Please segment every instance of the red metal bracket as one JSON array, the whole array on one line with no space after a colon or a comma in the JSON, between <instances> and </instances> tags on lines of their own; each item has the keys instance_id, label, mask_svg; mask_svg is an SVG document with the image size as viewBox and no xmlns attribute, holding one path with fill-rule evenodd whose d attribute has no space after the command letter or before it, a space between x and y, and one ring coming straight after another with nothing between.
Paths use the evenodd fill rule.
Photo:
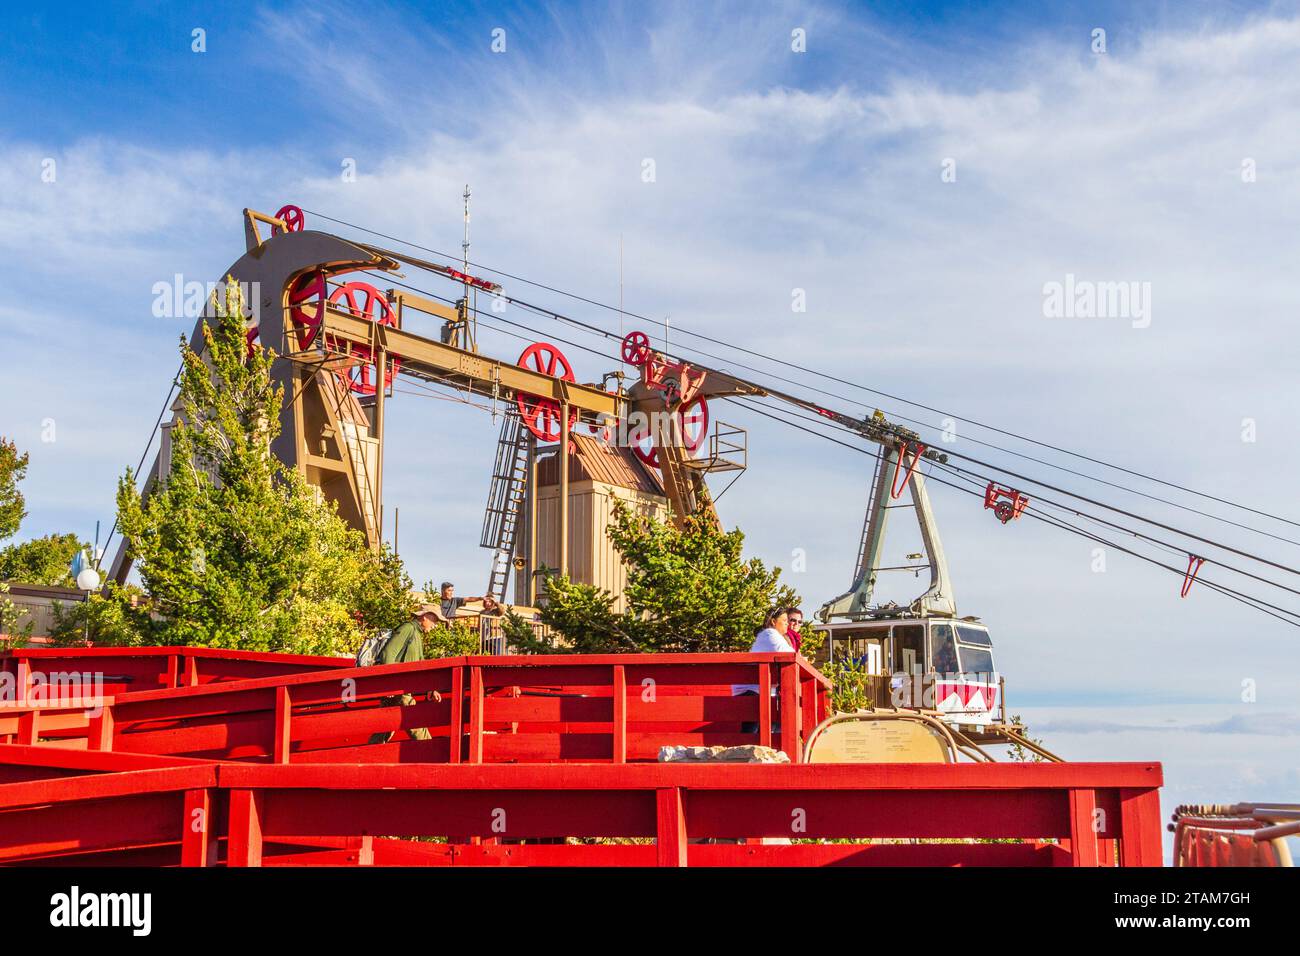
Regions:
<instances>
[{"instance_id":1,"label":"red metal bracket","mask_svg":"<svg viewBox=\"0 0 1300 956\"><path fill-rule=\"evenodd\" d=\"M1205 560L1204 558L1189 553L1188 558L1188 567L1185 573L1184 581L1181 590L1180 597L1185 598L1188 594L1197 577L1199 571Z\"/></svg>"},{"instance_id":2,"label":"red metal bracket","mask_svg":"<svg viewBox=\"0 0 1300 956\"><path fill-rule=\"evenodd\" d=\"M682 446L691 457L702 446L708 435L710 418L707 400L702 396L691 402L679 404L676 409L682 442ZM631 446L637 457L651 467L656 468L660 467L657 451L649 431Z\"/></svg>"},{"instance_id":3,"label":"red metal bracket","mask_svg":"<svg viewBox=\"0 0 1300 956\"><path fill-rule=\"evenodd\" d=\"M496 292L500 291L502 287L497 283L466 274L451 268L447 268L445 274L450 278L454 280L470 286L492 292Z\"/></svg>"},{"instance_id":4,"label":"red metal bracket","mask_svg":"<svg viewBox=\"0 0 1300 956\"><path fill-rule=\"evenodd\" d=\"M984 509L993 509L997 518L1004 524L1020 517L1029 502L1028 497L1014 489L1001 487L990 481L986 488L984 503Z\"/></svg>"},{"instance_id":5,"label":"red metal bracket","mask_svg":"<svg viewBox=\"0 0 1300 956\"><path fill-rule=\"evenodd\" d=\"M670 362L652 349L648 335L638 330L627 334L622 341L621 353L624 361L640 367L644 384L664 394L667 407L671 409L686 406L696 397L706 376L706 371L693 369L687 362Z\"/></svg>"},{"instance_id":6,"label":"red metal bracket","mask_svg":"<svg viewBox=\"0 0 1300 956\"><path fill-rule=\"evenodd\" d=\"M890 498L897 500L901 496L927 447L920 443L916 443L916 451L900 483L899 477L903 462L907 456L910 442L902 441L898 449L899 455L896 463Z\"/></svg>"}]
</instances>

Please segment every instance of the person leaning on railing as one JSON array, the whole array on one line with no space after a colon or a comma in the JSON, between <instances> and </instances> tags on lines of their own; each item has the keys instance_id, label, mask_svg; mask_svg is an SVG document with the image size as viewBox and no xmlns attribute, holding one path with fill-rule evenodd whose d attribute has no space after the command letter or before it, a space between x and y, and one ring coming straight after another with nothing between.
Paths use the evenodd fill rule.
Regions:
<instances>
[{"instance_id":1,"label":"person leaning on railing","mask_svg":"<svg viewBox=\"0 0 1300 956\"><path fill-rule=\"evenodd\" d=\"M795 648L787 637L789 626L789 616L786 608L773 608L765 617L764 625L756 634L750 649L750 653L795 653ZM751 685L733 685L732 692L734 696L759 695L759 688L757 684ZM742 722L741 733L754 734L758 732L758 722ZM775 685L771 689L772 696L776 696L777 689ZM773 734L780 728L774 725Z\"/></svg>"},{"instance_id":2,"label":"person leaning on railing","mask_svg":"<svg viewBox=\"0 0 1300 956\"><path fill-rule=\"evenodd\" d=\"M481 596L469 597L456 597L454 591L454 584L450 582L442 582L440 589L440 598L439 607L441 616L447 623L457 617L459 611L467 603L486 600Z\"/></svg>"},{"instance_id":3,"label":"person leaning on railing","mask_svg":"<svg viewBox=\"0 0 1300 956\"><path fill-rule=\"evenodd\" d=\"M788 629L786 635L787 640L792 646L795 652L800 652L802 642L801 627L803 619L802 611L797 606L791 606L786 608L788 623Z\"/></svg>"}]
</instances>

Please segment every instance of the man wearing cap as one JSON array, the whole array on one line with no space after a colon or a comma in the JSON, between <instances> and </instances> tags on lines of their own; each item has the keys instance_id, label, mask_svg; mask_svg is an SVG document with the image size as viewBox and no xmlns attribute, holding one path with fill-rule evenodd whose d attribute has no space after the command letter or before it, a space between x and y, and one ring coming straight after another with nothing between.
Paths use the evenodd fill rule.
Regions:
<instances>
[{"instance_id":1,"label":"man wearing cap","mask_svg":"<svg viewBox=\"0 0 1300 956\"><path fill-rule=\"evenodd\" d=\"M380 651L375 664L383 665L424 660L423 635L433 629L442 618L439 603L425 603L417 606L413 619L404 623L395 629ZM380 703L385 706L413 706L416 701L410 693L382 698ZM407 735L416 740L430 740L431 736L428 728L407 728ZM381 732L370 737L370 743L386 743L392 738L392 732ZM432 700L442 700L437 691L432 691Z\"/></svg>"}]
</instances>

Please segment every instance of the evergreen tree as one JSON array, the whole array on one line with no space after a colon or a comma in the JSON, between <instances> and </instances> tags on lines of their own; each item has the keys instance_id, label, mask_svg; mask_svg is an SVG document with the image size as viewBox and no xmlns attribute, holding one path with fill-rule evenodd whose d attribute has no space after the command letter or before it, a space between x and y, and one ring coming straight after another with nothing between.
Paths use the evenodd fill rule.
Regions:
<instances>
[{"instance_id":1,"label":"evergreen tree","mask_svg":"<svg viewBox=\"0 0 1300 956\"><path fill-rule=\"evenodd\" d=\"M71 572L72 562L79 551L90 552L92 546L74 534L52 534L24 542L8 545L0 550L0 580L10 581L33 585L75 587L75 580Z\"/></svg>"},{"instance_id":2,"label":"evergreen tree","mask_svg":"<svg viewBox=\"0 0 1300 956\"><path fill-rule=\"evenodd\" d=\"M780 568L768 569L759 558L743 559L744 534L738 529L723 531L700 512L688 518L683 529L631 509L617 501L607 532L627 566L626 611L618 615L612 610L613 598L607 591L548 572L545 576L546 601L540 620L563 638L562 642L538 641L524 620L508 613L503 625L512 644L522 651L536 653L719 652L748 650L770 607L796 605L799 598L790 586L779 583Z\"/></svg>"},{"instance_id":3,"label":"evergreen tree","mask_svg":"<svg viewBox=\"0 0 1300 956\"><path fill-rule=\"evenodd\" d=\"M26 513L24 497L18 489L18 482L24 478L28 467L29 457L28 453L19 454L15 443L0 436L0 541L12 537L17 531Z\"/></svg>"},{"instance_id":4,"label":"evergreen tree","mask_svg":"<svg viewBox=\"0 0 1300 956\"><path fill-rule=\"evenodd\" d=\"M247 348L239 287L228 280L224 302L214 301L215 317L204 324L202 355L181 341L180 415L173 429L170 473L143 499L129 470L118 483L119 525L138 567L159 643L298 653L346 654L363 639L353 613L362 612L367 629L394 627L409 613L411 584L399 559L386 546L375 553L299 475L272 456L269 446L278 433L284 393L270 375L275 353L258 345ZM117 631L128 617L112 617Z\"/></svg>"}]
</instances>

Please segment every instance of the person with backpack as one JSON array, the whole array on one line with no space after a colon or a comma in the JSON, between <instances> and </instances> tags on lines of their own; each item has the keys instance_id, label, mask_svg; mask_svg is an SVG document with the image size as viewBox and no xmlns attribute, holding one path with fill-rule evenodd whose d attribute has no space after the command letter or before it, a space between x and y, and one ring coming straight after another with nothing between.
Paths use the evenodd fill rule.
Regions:
<instances>
[{"instance_id":1,"label":"person with backpack","mask_svg":"<svg viewBox=\"0 0 1300 956\"><path fill-rule=\"evenodd\" d=\"M442 618L440 605L436 602L418 605L411 619L389 633L376 635L367 638L358 654L358 666L384 665L424 660L423 636L437 625ZM382 706L412 706L417 702L409 692L380 699ZM427 728L408 728L406 732L412 740L429 740L432 736ZM386 743L394 736L392 731L377 733L370 738L370 743ZM440 701L442 696L436 691L430 691L431 700ZM362 660L363 654L371 659L368 663Z\"/></svg>"}]
</instances>

